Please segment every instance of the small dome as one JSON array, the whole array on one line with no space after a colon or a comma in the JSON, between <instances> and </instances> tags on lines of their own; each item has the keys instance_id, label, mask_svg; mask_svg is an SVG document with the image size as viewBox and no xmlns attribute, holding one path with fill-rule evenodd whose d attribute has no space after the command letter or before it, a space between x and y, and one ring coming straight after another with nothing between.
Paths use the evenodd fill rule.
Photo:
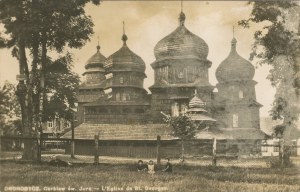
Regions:
<instances>
[{"instance_id":1,"label":"small dome","mask_svg":"<svg viewBox=\"0 0 300 192\"><path fill-rule=\"evenodd\" d=\"M123 42L124 42L122 47L116 52L115 53L108 57L107 61L114 64L122 64L130 66L134 66L140 70L144 72L145 70L145 63L140 56L139 56L129 49L126 43L127 39L127 36L124 34L122 38Z\"/></svg>"},{"instance_id":2,"label":"small dome","mask_svg":"<svg viewBox=\"0 0 300 192\"><path fill-rule=\"evenodd\" d=\"M205 106L205 102L203 102L195 93L195 96L191 99L189 103L189 107L190 109L195 108L203 108Z\"/></svg>"},{"instance_id":3,"label":"small dome","mask_svg":"<svg viewBox=\"0 0 300 192\"><path fill-rule=\"evenodd\" d=\"M227 58L223 61L221 63L216 70L216 77L219 82L223 82L239 80L252 80L254 76L255 72L255 68L254 67L250 62L239 55L236 50L236 46L237 40L233 37L231 44L231 51Z\"/></svg>"},{"instance_id":4,"label":"small dome","mask_svg":"<svg viewBox=\"0 0 300 192\"><path fill-rule=\"evenodd\" d=\"M103 67L104 63L105 63L106 57L101 54L100 51L100 47L98 44L97 48L97 52L91 57L90 57L86 63L85 68L87 69L91 67Z\"/></svg>"},{"instance_id":5,"label":"small dome","mask_svg":"<svg viewBox=\"0 0 300 192\"><path fill-rule=\"evenodd\" d=\"M161 40L157 43L154 49L154 52L156 59L162 59L174 56L182 56L195 57L201 59L206 59L208 54L208 46L205 41L188 30L184 25L185 17L185 15L182 11L179 16L179 20L180 26L173 32Z\"/></svg>"}]
</instances>

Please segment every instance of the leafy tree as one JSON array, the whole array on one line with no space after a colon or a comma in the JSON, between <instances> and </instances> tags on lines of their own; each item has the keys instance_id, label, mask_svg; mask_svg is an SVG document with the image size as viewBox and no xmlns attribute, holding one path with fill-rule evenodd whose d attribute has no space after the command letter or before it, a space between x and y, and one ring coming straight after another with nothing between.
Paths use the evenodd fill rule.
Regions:
<instances>
[{"instance_id":1,"label":"leafy tree","mask_svg":"<svg viewBox=\"0 0 300 192\"><path fill-rule=\"evenodd\" d=\"M0 0L0 23L4 25L6 35L8 38L1 37L1 44L8 48L12 48L12 54L19 60L20 80L17 89L17 94L21 109L22 114L23 136L31 137L41 131L41 124L45 115L44 110L44 104L47 98L46 93L47 89L45 81L47 74L47 63L51 63L47 52L54 52L62 54L65 47L78 48L83 46L93 32L93 24L91 18L85 14L84 6L90 2L98 5L101 0L55 0L51 1L35 0ZM34 159L34 152L36 148L32 142L26 140L23 155L23 159ZM30 65L28 58L32 59ZM72 100L67 99L66 103ZM57 63L53 60L53 64ZM62 74L60 78L64 78Z\"/></svg>"},{"instance_id":2,"label":"leafy tree","mask_svg":"<svg viewBox=\"0 0 300 192\"><path fill-rule=\"evenodd\" d=\"M182 156L181 155L182 161L184 161L184 141L189 140L195 137L196 131L198 130L198 126L187 116L185 115L181 115L176 117L172 117L165 115L164 121L165 120L172 128L172 132L171 134L175 137L177 137L181 139Z\"/></svg>"},{"instance_id":3,"label":"leafy tree","mask_svg":"<svg viewBox=\"0 0 300 192\"><path fill-rule=\"evenodd\" d=\"M63 118L70 121L73 119L73 113L71 109L75 107L76 99L76 95L80 81L79 76L72 71L72 59L70 53L65 56L59 58L46 67L45 86L46 100L45 98L44 108L43 121L53 119L56 117Z\"/></svg>"},{"instance_id":4,"label":"leafy tree","mask_svg":"<svg viewBox=\"0 0 300 192\"><path fill-rule=\"evenodd\" d=\"M256 1L254 2L249 2L253 7L251 14L249 19L240 21L239 24L247 28L251 27L251 23L260 23L264 25L262 29L255 32L254 37L255 41L252 48L250 59L258 59L259 64L272 66L267 79L271 81L272 86L276 87L276 92L272 107L270 114L274 120L279 119L283 119L283 125L276 128L275 133L285 132L287 138L291 136L293 131L297 131L296 127L299 126L299 121L300 107L299 103L300 73L300 44L299 33L300 28L299 19L299 2L293 1Z\"/></svg>"}]
</instances>

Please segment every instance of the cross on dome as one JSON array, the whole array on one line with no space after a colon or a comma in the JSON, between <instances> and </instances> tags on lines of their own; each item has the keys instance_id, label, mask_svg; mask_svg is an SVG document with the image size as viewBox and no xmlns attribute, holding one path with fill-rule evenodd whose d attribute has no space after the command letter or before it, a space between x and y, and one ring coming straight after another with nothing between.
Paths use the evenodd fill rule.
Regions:
<instances>
[{"instance_id":1,"label":"cross on dome","mask_svg":"<svg viewBox=\"0 0 300 192\"><path fill-rule=\"evenodd\" d=\"M126 42L128 39L127 35L125 33L125 24L123 20L123 33L122 37L123 45L126 45Z\"/></svg>"},{"instance_id":2,"label":"cross on dome","mask_svg":"<svg viewBox=\"0 0 300 192\"><path fill-rule=\"evenodd\" d=\"M96 46L98 53L100 49L99 39L99 35L97 36L98 42L97 48Z\"/></svg>"}]
</instances>

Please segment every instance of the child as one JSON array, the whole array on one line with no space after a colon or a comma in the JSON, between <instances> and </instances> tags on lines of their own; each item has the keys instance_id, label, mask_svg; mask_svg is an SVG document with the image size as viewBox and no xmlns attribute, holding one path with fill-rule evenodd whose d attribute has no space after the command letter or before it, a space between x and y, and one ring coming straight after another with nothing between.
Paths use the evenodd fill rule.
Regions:
<instances>
[{"instance_id":1,"label":"child","mask_svg":"<svg viewBox=\"0 0 300 192\"><path fill-rule=\"evenodd\" d=\"M171 159L167 158L167 165L166 163L165 169L161 170L164 172L166 172L171 173L172 171L172 163L171 165L170 160Z\"/></svg>"},{"instance_id":2,"label":"child","mask_svg":"<svg viewBox=\"0 0 300 192\"><path fill-rule=\"evenodd\" d=\"M151 159L148 164L148 173L150 174L154 174L155 172L155 168L154 163Z\"/></svg>"},{"instance_id":3,"label":"child","mask_svg":"<svg viewBox=\"0 0 300 192\"><path fill-rule=\"evenodd\" d=\"M137 170L139 172L145 172L147 169L148 168L144 165L142 160L140 160L138 161Z\"/></svg>"}]
</instances>

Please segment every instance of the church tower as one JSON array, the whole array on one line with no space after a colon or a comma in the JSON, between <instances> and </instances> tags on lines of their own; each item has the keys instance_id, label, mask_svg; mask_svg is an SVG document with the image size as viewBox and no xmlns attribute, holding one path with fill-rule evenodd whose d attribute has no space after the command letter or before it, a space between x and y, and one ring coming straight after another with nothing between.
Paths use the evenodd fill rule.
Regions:
<instances>
[{"instance_id":1,"label":"church tower","mask_svg":"<svg viewBox=\"0 0 300 192\"><path fill-rule=\"evenodd\" d=\"M83 106L84 104L92 102L99 98L103 95L103 91L105 80L105 72L104 65L106 60L106 56L101 55L99 41L97 47L97 52L91 57L90 57L86 63L85 67L86 71L83 74L84 78L84 82L79 86L79 90L77 98L78 102L78 123L81 124L84 120L84 110Z\"/></svg>"},{"instance_id":2,"label":"church tower","mask_svg":"<svg viewBox=\"0 0 300 192\"><path fill-rule=\"evenodd\" d=\"M97 100L91 103L85 104L85 122L89 123L120 124L138 124L147 122L147 113L150 106L148 92L143 88L144 78L146 77L145 72L145 64L142 58L129 49L127 42L128 38L125 32L123 22L123 33L122 38L123 44L121 48L106 59L104 67L105 69L105 81L103 87L103 96Z\"/></svg>"},{"instance_id":3,"label":"church tower","mask_svg":"<svg viewBox=\"0 0 300 192\"><path fill-rule=\"evenodd\" d=\"M215 118L221 122L221 126L225 128L260 128L259 119L259 109L262 105L257 102L256 99L255 87L256 83L253 79L255 73L255 69L253 65L248 61L240 56L237 52L236 48L237 40L233 37L231 44L231 50L228 56L225 60L221 62L216 71L216 77L218 81L217 87L218 91L216 100L217 100L220 111L215 114Z\"/></svg>"},{"instance_id":4,"label":"church tower","mask_svg":"<svg viewBox=\"0 0 300 192\"><path fill-rule=\"evenodd\" d=\"M171 33L158 42L154 48L155 60L151 65L154 71L154 84L149 88L152 93L152 99L151 106L153 113L154 120L159 123L162 119L160 112L173 116L177 116L186 112L188 108L189 101L193 95L195 89L197 89L198 94L207 104L208 108L209 108L213 86L209 83L208 70L211 66L211 62L207 60L208 50L208 46L205 41L188 30L185 26L185 14L181 11L179 18L179 26Z\"/></svg>"}]
</instances>

